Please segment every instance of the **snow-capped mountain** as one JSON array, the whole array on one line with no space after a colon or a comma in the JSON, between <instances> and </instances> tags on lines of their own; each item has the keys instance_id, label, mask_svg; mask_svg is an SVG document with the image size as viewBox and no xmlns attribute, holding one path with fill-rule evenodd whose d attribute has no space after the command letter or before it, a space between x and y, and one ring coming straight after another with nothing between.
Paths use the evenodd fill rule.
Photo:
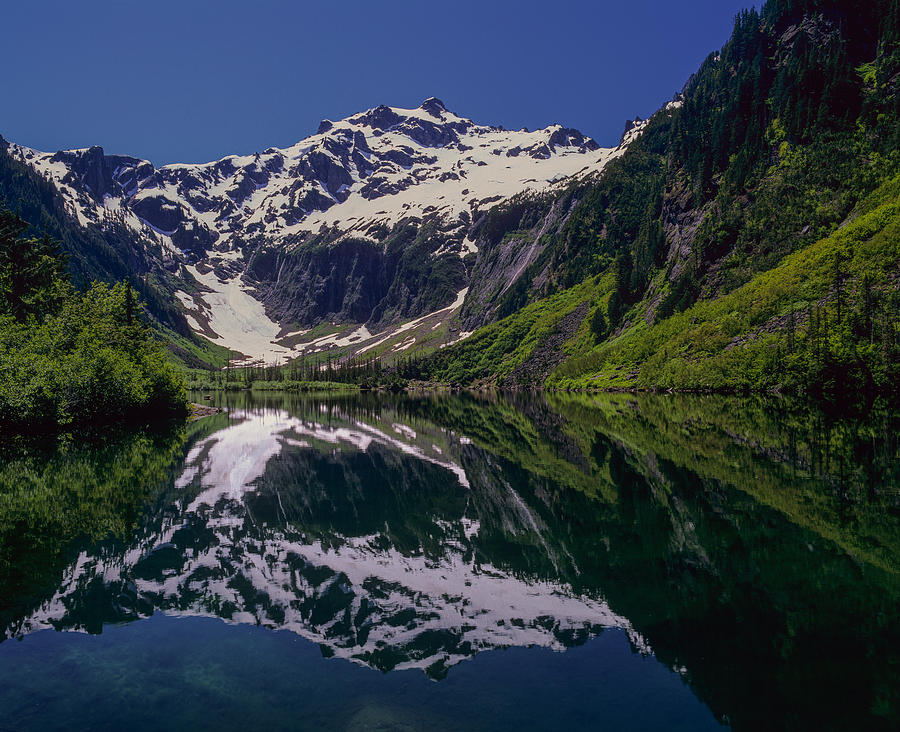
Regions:
<instances>
[{"instance_id":1,"label":"snow-capped mountain","mask_svg":"<svg viewBox=\"0 0 900 732\"><path fill-rule=\"evenodd\" d=\"M602 166L611 153L580 133L557 125L533 132L478 125L447 111L440 101L432 97L416 110L382 106L338 122L323 120L317 133L285 149L272 148L252 155L227 157L212 163L167 165L157 169L150 162L126 156L104 154L100 147L47 154L13 144L10 151L57 184L82 224L96 222L125 206L125 220L139 232L150 226L168 246L196 262L208 251L238 250L246 239L262 234L271 243L334 226L342 231L369 231L380 225L391 225L406 216L455 216L530 188L537 189L581 171Z\"/></svg>"},{"instance_id":2,"label":"snow-capped mountain","mask_svg":"<svg viewBox=\"0 0 900 732\"><path fill-rule=\"evenodd\" d=\"M106 155L100 147L47 154L11 143L9 153L34 169L60 191L72 216L83 226L125 225L139 235L167 271L184 284L173 286L194 330L250 357L276 360L307 349L308 344L280 340L290 332L327 320L350 326L348 334L372 318L393 325L438 308L413 296L411 304L390 303L377 309L391 285L389 278L365 298L365 308L346 298L360 287L359 279L337 283L338 291L322 306L310 295L296 296L296 281L264 263L248 268L259 251L286 253L301 251L305 245L335 245L348 239L382 245L402 222L433 223L428 257L465 256L478 248L469 231L478 217L495 204L525 191L543 191L575 176L598 171L625 148L604 149L578 131L557 125L531 132L476 124L447 110L441 101L431 97L415 110L381 106L337 122L324 120L316 133L285 149L273 148L251 155L233 155L207 164L174 164L157 168L148 161L121 155ZM453 288L439 294L441 309L453 303L467 284L468 268L455 265ZM380 260L367 273L391 266ZM316 284L303 282L307 289L316 290Z\"/></svg>"}]
</instances>

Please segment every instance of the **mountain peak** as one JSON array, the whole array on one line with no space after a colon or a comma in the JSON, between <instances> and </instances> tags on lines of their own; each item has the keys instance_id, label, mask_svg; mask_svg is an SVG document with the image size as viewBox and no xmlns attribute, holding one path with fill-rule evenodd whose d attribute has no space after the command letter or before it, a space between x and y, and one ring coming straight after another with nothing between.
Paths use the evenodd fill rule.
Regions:
<instances>
[{"instance_id":1,"label":"mountain peak","mask_svg":"<svg viewBox=\"0 0 900 732\"><path fill-rule=\"evenodd\" d=\"M423 102L420 106L420 109L440 119L441 113L448 111L442 101L435 97L430 97Z\"/></svg>"}]
</instances>

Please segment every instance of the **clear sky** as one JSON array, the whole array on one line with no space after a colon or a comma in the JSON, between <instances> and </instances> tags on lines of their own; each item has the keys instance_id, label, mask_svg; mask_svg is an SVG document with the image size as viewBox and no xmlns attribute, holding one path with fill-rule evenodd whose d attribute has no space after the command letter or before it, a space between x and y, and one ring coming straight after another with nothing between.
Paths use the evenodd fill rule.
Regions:
<instances>
[{"instance_id":1,"label":"clear sky","mask_svg":"<svg viewBox=\"0 0 900 732\"><path fill-rule=\"evenodd\" d=\"M430 95L440 97L450 110L479 122L532 129L558 122L581 130L606 146L618 143L626 119L650 114L675 94L708 53L719 48L730 34L736 12L755 3L744 0L594 0L514 0L344 0L295 0L33 0L4 4L0 62L4 81L0 99L0 136L44 151L101 144L107 152L132 154L157 163L200 162L291 144L315 131L321 118L338 119L380 104L414 108Z\"/></svg>"}]
</instances>

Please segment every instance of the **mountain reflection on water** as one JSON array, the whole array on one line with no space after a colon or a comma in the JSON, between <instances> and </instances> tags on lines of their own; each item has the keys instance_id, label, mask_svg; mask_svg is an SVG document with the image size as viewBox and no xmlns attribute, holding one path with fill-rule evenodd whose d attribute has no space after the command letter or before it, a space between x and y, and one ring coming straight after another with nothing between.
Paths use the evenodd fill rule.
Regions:
<instances>
[{"instance_id":1,"label":"mountain reflection on water","mask_svg":"<svg viewBox=\"0 0 900 732\"><path fill-rule=\"evenodd\" d=\"M220 617L230 623L286 629L320 645L323 653L384 671L417 667L439 680L456 664L488 649L541 646L561 650L583 644L609 627L625 631L635 652L653 655L682 676L719 719L740 728L891 726L898 722L900 504L895 417L884 410L858 422L832 422L787 404L720 398L631 396L519 398L353 396L327 399L237 394L224 397L229 413L200 421L166 439L139 437L103 451L48 456L12 455L0 475L4 583L2 617L8 639L48 628L101 632L104 625L153 615ZM129 485L115 516L66 510L79 527L48 549L46 535L29 546L27 528L64 531L58 515L16 502L11 485L26 475L33 486L83 481L100 497L112 465L111 485Z\"/></svg>"}]
</instances>

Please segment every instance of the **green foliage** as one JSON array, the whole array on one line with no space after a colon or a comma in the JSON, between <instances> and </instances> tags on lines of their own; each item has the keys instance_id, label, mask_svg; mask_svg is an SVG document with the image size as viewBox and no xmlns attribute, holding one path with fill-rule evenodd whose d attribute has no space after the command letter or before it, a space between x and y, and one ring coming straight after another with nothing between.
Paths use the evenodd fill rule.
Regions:
<instances>
[{"instance_id":1,"label":"green foliage","mask_svg":"<svg viewBox=\"0 0 900 732\"><path fill-rule=\"evenodd\" d=\"M57 309L70 289L65 280L65 260L60 256L53 242L47 238L22 237L27 228L27 223L10 211L0 210L0 313L11 316L20 323L31 317L40 317Z\"/></svg>"},{"instance_id":2,"label":"green foliage","mask_svg":"<svg viewBox=\"0 0 900 732\"><path fill-rule=\"evenodd\" d=\"M136 300L129 284L106 285L96 282L86 293L76 293L62 277L63 265L51 255L52 245L45 240L21 239L22 221L3 213L2 220L6 225L0 229L0 291L0 426L13 429L57 427L76 424L100 424L124 420L141 421L162 416L186 413L186 397L182 379L167 359L166 352L138 318Z\"/></svg>"},{"instance_id":3,"label":"green foliage","mask_svg":"<svg viewBox=\"0 0 900 732\"><path fill-rule=\"evenodd\" d=\"M79 424L100 424L118 421L143 421L164 416L186 413L186 395L182 378L169 362L165 351L143 324L127 325L126 288L122 284L111 287L98 283L82 295L71 295L58 312L39 322L17 323L7 316L0 319L0 423L15 428L44 426L48 428Z\"/></svg>"},{"instance_id":4,"label":"green foliage","mask_svg":"<svg viewBox=\"0 0 900 732\"><path fill-rule=\"evenodd\" d=\"M160 328L160 335L167 347L170 361L180 370L188 372L192 369L212 369L225 367L232 356L232 351L220 345L213 343L205 338L195 336L189 337L168 328Z\"/></svg>"},{"instance_id":5,"label":"green foliage","mask_svg":"<svg viewBox=\"0 0 900 732\"><path fill-rule=\"evenodd\" d=\"M511 373L515 367L527 360L540 342L554 331L558 323L585 301L598 300L608 292L609 280L602 278L598 282L592 278L576 286L529 305L510 316L483 328L470 337L458 344L437 352L426 358L413 378L422 378L456 384L468 384L481 379L500 380Z\"/></svg>"},{"instance_id":6,"label":"green foliage","mask_svg":"<svg viewBox=\"0 0 900 732\"><path fill-rule=\"evenodd\" d=\"M657 309L656 314L657 319L664 319L677 312L682 312L698 299L700 292L700 286L694 268L690 268L685 274L676 280L663 299Z\"/></svg>"},{"instance_id":7,"label":"green foliage","mask_svg":"<svg viewBox=\"0 0 900 732\"><path fill-rule=\"evenodd\" d=\"M659 218L665 175L665 159L657 143L668 135L672 115L664 113L656 117L624 156L609 163L598 180L582 194L556 241L551 244L551 264L559 286L568 288L589 276L604 272L621 255L639 257L640 264L632 281L630 272L626 286L629 293L627 300L633 299L631 293L642 294L648 268L661 260L664 242Z\"/></svg>"},{"instance_id":8,"label":"green foliage","mask_svg":"<svg viewBox=\"0 0 900 732\"><path fill-rule=\"evenodd\" d=\"M703 284L713 291L730 291L778 263L782 257L831 233L865 195L898 170L897 116L883 108L890 91L862 81L878 77L878 70L891 65L885 47L872 41L889 33L883 21L892 3L881 0L850 9L839 2L784 2L772 0L759 11L744 11L737 17L733 35L719 54L711 55L686 87L683 106L674 121L669 158L699 201L712 202L693 244L694 266L686 269L663 313L679 312L700 296Z\"/></svg>"},{"instance_id":9,"label":"green foliage","mask_svg":"<svg viewBox=\"0 0 900 732\"><path fill-rule=\"evenodd\" d=\"M358 391L357 385L348 383L332 381L304 381L285 380L281 381L256 381L252 383L251 389L262 391L293 391L317 393L332 392L353 392Z\"/></svg>"},{"instance_id":10,"label":"green foliage","mask_svg":"<svg viewBox=\"0 0 900 732\"><path fill-rule=\"evenodd\" d=\"M283 365L235 367L227 364L224 369L193 370L187 373L187 388L191 390L234 391L248 390L325 392L334 391L352 391L384 385L386 373L380 360L374 356L333 360L331 354L315 354L309 357L299 357Z\"/></svg>"},{"instance_id":11,"label":"green foliage","mask_svg":"<svg viewBox=\"0 0 900 732\"><path fill-rule=\"evenodd\" d=\"M603 314L603 308L598 306L595 310L590 323L590 330L595 342L598 343L602 341L606 336L608 332L607 324Z\"/></svg>"},{"instance_id":12,"label":"green foliage","mask_svg":"<svg viewBox=\"0 0 900 732\"><path fill-rule=\"evenodd\" d=\"M640 293L635 291L632 286L635 274L631 255L627 252L620 252L616 257L613 267L614 277L614 288L607 305L609 320L613 327L618 326L625 312L638 298Z\"/></svg>"},{"instance_id":13,"label":"green foliage","mask_svg":"<svg viewBox=\"0 0 900 732\"><path fill-rule=\"evenodd\" d=\"M594 349L563 364L549 383L562 388L594 388L628 386L705 389L784 389L833 398L847 393L855 398L873 392L900 394L900 353L897 336L900 323L900 304L893 275L900 261L900 177L878 189L862 206L860 215L836 233L786 258L779 266L757 276L746 285L719 299L702 301L685 311L650 326L636 327Z\"/></svg>"}]
</instances>

